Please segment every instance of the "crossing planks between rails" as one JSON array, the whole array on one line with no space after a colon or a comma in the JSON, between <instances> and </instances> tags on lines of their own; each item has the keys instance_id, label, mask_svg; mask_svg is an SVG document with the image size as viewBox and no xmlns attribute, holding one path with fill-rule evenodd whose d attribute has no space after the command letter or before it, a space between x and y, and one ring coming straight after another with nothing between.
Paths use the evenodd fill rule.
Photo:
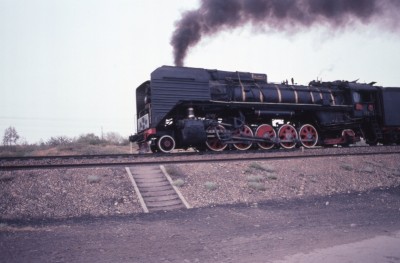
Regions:
<instances>
[{"instance_id":1,"label":"crossing planks between rails","mask_svg":"<svg viewBox=\"0 0 400 263\"><path fill-rule=\"evenodd\" d=\"M192 208L190 206L177 188L173 185L170 177L163 166L137 166L135 167L127 167L125 168L132 183L142 208L145 213L157 211Z\"/></svg>"}]
</instances>

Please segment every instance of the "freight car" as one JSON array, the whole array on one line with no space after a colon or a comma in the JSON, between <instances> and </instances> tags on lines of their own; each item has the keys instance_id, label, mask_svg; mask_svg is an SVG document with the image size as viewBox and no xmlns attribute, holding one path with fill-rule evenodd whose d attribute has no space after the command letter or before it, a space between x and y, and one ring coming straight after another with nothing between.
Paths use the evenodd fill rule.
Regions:
<instances>
[{"instance_id":1,"label":"freight car","mask_svg":"<svg viewBox=\"0 0 400 263\"><path fill-rule=\"evenodd\" d=\"M242 72L234 72L196 68L163 66L152 72L150 81L146 81L136 89L137 133L129 138L131 142L137 142L141 152L170 152L175 149L186 149L190 147L200 150L222 151L228 149L245 150L255 147L266 149L281 147L285 148L341 145L347 146L363 139L370 145L400 143L400 88L386 88L375 86L375 83L361 84L356 81L335 81L331 82L311 81L308 86L296 85L292 81L279 84L269 83L265 74Z\"/></svg>"}]
</instances>

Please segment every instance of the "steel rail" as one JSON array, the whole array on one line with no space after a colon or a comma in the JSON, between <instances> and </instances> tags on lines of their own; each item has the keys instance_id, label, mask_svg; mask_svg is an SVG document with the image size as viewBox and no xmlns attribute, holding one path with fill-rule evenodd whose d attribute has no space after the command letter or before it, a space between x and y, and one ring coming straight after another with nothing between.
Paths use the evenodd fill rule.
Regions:
<instances>
[{"instance_id":1,"label":"steel rail","mask_svg":"<svg viewBox=\"0 0 400 263\"><path fill-rule=\"evenodd\" d=\"M104 159L108 158L112 159L133 158L143 158L151 156L154 157L160 157L165 156L165 153L139 154L141 153L131 153L129 154L96 154L74 155L60 155L38 156L0 156L0 162L22 161L37 160L68 160L73 159L77 160L94 159ZM191 152L174 152L173 155L176 156L180 156L195 155L200 153L198 152ZM208 152L210 154L214 154L214 152Z\"/></svg>"},{"instance_id":2,"label":"steel rail","mask_svg":"<svg viewBox=\"0 0 400 263\"><path fill-rule=\"evenodd\" d=\"M400 154L400 148L399 150L387 151L374 151L362 152L358 151L350 152L324 153L317 153L320 151L309 151L311 150L303 151L302 150L287 152L285 151L278 155L274 155L265 153L256 154L255 156L251 156L244 154L239 154L232 156L221 154L220 156L210 155L201 155L199 154L191 156L196 158L190 158L180 159L174 158L172 154L168 156L164 155L165 159L159 158L149 160L144 159L135 160L124 162L102 162L55 164L40 164L4 165L0 166L0 171L20 170L37 169L54 169L77 168L106 167L120 167L144 165L161 165L172 164L195 163L218 162L229 162L252 161L264 161L277 160L292 159L311 158L334 157L358 156L387 155Z\"/></svg>"},{"instance_id":3,"label":"steel rail","mask_svg":"<svg viewBox=\"0 0 400 263\"><path fill-rule=\"evenodd\" d=\"M8 161L23 160L37 160L50 159L48 160L57 159L88 159L109 158L127 158L135 156L136 157L141 156L138 154L96 154L94 155L86 154L84 155L59 155L39 156L10 156L0 157L0 160Z\"/></svg>"}]
</instances>

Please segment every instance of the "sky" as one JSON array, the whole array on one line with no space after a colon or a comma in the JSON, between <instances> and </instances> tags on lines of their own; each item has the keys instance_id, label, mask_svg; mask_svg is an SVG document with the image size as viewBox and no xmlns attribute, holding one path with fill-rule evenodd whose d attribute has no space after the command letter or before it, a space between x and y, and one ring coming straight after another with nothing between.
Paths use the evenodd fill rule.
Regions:
<instances>
[{"instance_id":1,"label":"sky","mask_svg":"<svg viewBox=\"0 0 400 263\"><path fill-rule=\"evenodd\" d=\"M0 135L2 139L6 127L13 126L26 143L34 143L58 136L76 137L82 134L93 133L99 136L108 132L116 132L125 137L135 133L135 88L150 78L151 72L161 65L173 65L174 61L171 40L177 22L185 11L198 8L199 0L56 0L0 0ZM269 81L280 82L293 77L298 84L305 84L317 78L325 81L338 80L357 80L364 82L376 81L379 86L400 87L400 35L370 24L356 26L350 29L333 31L322 26L309 28L300 32L260 32L249 25L205 37L197 45L190 49L185 60L185 66L224 70L266 73Z\"/></svg>"}]
</instances>

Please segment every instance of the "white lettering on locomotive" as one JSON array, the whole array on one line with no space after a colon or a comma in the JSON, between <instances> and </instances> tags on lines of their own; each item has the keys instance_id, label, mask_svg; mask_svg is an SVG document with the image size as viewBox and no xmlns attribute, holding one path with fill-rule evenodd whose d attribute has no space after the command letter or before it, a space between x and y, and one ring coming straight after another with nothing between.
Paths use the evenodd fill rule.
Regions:
<instances>
[{"instance_id":1,"label":"white lettering on locomotive","mask_svg":"<svg viewBox=\"0 0 400 263\"><path fill-rule=\"evenodd\" d=\"M148 128L149 128L149 114L145 114L145 115L139 118L138 121L138 132L142 131Z\"/></svg>"}]
</instances>

